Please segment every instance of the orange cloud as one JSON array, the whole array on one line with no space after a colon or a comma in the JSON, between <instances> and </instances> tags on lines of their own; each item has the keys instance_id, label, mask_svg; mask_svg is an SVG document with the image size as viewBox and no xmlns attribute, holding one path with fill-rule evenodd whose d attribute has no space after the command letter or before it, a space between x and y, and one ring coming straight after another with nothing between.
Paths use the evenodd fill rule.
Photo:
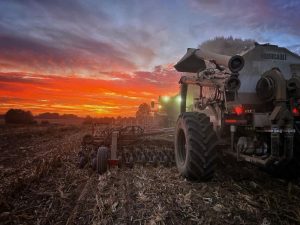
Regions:
<instances>
[{"instance_id":1,"label":"orange cloud","mask_svg":"<svg viewBox=\"0 0 300 225\"><path fill-rule=\"evenodd\" d=\"M132 73L119 73L121 72L104 73L107 79L91 78L84 78L76 76L55 76L21 73L0 73L0 112L3 113L10 108L23 108L27 110L31 110L34 114L45 112L72 113L83 116L87 115L96 116L134 116L138 106L144 102L150 103L151 100L157 100L159 95L175 95L178 91L178 84L179 74L173 70L167 67L160 67L151 72L140 71Z\"/></svg>"}]
</instances>

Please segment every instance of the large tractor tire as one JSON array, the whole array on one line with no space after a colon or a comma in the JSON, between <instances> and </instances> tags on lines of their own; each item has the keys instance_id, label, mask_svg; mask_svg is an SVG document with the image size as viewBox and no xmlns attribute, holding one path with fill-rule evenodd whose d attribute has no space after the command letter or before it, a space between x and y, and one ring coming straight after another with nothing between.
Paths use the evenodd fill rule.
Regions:
<instances>
[{"instance_id":1,"label":"large tractor tire","mask_svg":"<svg viewBox=\"0 0 300 225\"><path fill-rule=\"evenodd\" d=\"M209 118L205 114L194 112L185 112L180 115L177 122L175 133L175 159L177 167L181 175L189 179L194 180L200 180L205 181L211 179L213 176L216 164L216 156L217 158L216 146L218 142L218 139Z\"/></svg>"},{"instance_id":2,"label":"large tractor tire","mask_svg":"<svg viewBox=\"0 0 300 225\"><path fill-rule=\"evenodd\" d=\"M105 147L100 147L97 152L96 161L96 165L97 173L102 174L103 174L107 171L108 165L108 149Z\"/></svg>"}]
</instances>

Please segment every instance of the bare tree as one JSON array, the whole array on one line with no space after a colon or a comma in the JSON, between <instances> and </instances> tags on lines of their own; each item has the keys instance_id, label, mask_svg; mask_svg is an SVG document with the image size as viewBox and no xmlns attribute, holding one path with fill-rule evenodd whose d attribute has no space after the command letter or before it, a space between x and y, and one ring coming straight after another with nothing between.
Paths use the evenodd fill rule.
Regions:
<instances>
[{"instance_id":1,"label":"bare tree","mask_svg":"<svg viewBox=\"0 0 300 225\"><path fill-rule=\"evenodd\" d=\"M136 113L136 117L138 118L151 116L150 115L151 110L150 105L149 105L146 103L142 103L139 107Z\"/></svg>"}]
</instances>

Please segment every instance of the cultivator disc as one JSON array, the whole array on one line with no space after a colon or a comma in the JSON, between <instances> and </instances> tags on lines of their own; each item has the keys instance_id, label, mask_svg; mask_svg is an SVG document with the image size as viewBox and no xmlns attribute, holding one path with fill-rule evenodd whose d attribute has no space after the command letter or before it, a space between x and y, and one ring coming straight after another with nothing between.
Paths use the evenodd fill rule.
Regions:
<instances>
[{"instance_id":1,"label":"cultivator disc","mask_svg":"<svg viewBox=\"0 0 300 225\"><path fill-rule=\"evenodd\" d=\"M144 165L148 165L157 166L157 165L170 166L174 165L175 161L173 148L165 146L143 145L134 145L136 146L132 146L124 147L120 152L119 150L118 158L121 166L126 166L133 167L134 164Z\"/></svg>"}]
</instances>

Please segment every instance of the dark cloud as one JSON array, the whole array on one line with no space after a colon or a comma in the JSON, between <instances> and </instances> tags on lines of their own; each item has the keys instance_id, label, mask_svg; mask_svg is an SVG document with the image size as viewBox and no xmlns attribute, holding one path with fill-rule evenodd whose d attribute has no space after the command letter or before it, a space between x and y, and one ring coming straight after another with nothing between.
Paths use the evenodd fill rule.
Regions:
<instances>
[{"instance_id":1,"label":"dark cloud","mask_svg":"<svg viewBox=\"0 0 300 225\"><path fill-rule=\"evenodd\" d=\"M20 53L25 52L32 52L38 55L47 54L47 52L55 52L55 48L47 46L37 41L31 39L27 39L20 37L16 36L4 35L0 35L0 51L2 54L5 53L7 54L12 51L19 51Z\"/></svg>"},{"instance_id":2,"label":"dark cloud","mask_svg":"<svg viewBox=\"0 0 300 225\"><path fill-rule=\"evenodd\" d=\"M133 9L141 8L141 10L123 11L124 5L126 9L132 9L126 3L119 2L120 7L116 7L112 4L90 0L85 1L75 0L68 0L64 1L56 0L47 0L43 1L33 0L26 1L16 0L5 2L0 2L0 33L13 38L12 42L16 38L21 38L22 44L28 44L42 46L48 47L45 51L58 53L59 62L65 62L65 59L62 60L59 58L71 55L82 56L81 61L89 61L88 66L94 68L99 68L102 63L106 69L113 70L132 69L137 65L147 66L156 56L157 47L161 44L161 40L158 36L161 31L161 25L154 24L148 25L144 18L152 11L146 11L147 7L138 7L134 2ZM157 19L149 17L151 23ZM132 15L140 16L140 18L133 18ZM54 65L57 61L50 60Z\"/></svg>"},{"instance_id":3,"label":"dark cloud","mask_svg":"<svg viewBox=\"0 0 300 225\"><path fill-rule=\"evenodd\" d=\"M43 81L45 80L40 77L36 77L28 74L12 73L0 73L0 83L16 83L25 84L23 83L32 84L36 84L41 85L46 82Z\"/></svg>"},{"instance_id":4,"label":"dark cloud","mask_svg":"<svg viewBox=\"0 0 300 225\"><path fill-rule=\"evenodd\" d=\"M296 1L262 0L247 1L229 0L187 0L189 4L179 1L170 2L153 1L141 2L133 0L124 1L68 0L31 0L25 1L17 0L0 1L0 69L9 71L13 70L42 73L77 74L96 77L99 72L130 70L131 72L136 69L149 70L156 65L169 63L177 60L187 47L195 47L201 42L216 36L229 36L255 39L260 42L269 42L285 46L300 43L294 40L300 35L300 16L298 12L300 8L300 3Z\"/></svg>"},{"instance_id":5,"label":"dark cloud","mask_svg":"<svg viewBox=\"0 0 300 225\"><path fill-rule=\"evenodd\" d=\"M92 2L76 0L29 0L25 1L19 0L11 0L15 7L17 7L23 10L25 16L31 16L30 13L36 16L51 17L51 19L57 21L64 22L68 21L74 23L85 23L91 25L95 25L95 18L100 19L104 21L109 19L108 15L102 11L99 7L91 7Z\"/></svg>"},{"instance_id":6,"label":"dark cloud","mask_svg":"<svg viewBox=\"0 0 300 225\"><path fill-rule=\"evenodd\" d=\"M136 66L126 59L126 56L109 44L91 39L64 33L52 33L53 37L55 36L61 40L60 45L51 45L47 42L43 42L37 39L23 38L19 36L5 35L0 35L0 60L4 62L11 62L12 67L19 68L31 69L41 71L43 70L51 72L60 72L65 70L72 71L83 69L88 69L95 72L101 69L104 70L112 65L116 69L134 69Z\"/></svg>"},{"instance_id":7,"label":"dark cloud","mask_svg":"<svg viewBox=\"0 0 300 225\"><path fill-rule=\"evenodd\" d=\"M245 1L229 0L231 1L219 0L210 1L196 0L190 0L191 5L197 10L213 18L211 21L208 19L194 28L201 29L199 28L205 29L205 23L214 23L215 28L222 30L226 29L235 30L247 29L251 32L260 33L264 35L269 32L274 32L286 34L288 33L294 35L300 35L299 25L300 27L300 16L299 12L300 6L300 2L298 1L265 0Z\"/></svg>"}]
</instances>

